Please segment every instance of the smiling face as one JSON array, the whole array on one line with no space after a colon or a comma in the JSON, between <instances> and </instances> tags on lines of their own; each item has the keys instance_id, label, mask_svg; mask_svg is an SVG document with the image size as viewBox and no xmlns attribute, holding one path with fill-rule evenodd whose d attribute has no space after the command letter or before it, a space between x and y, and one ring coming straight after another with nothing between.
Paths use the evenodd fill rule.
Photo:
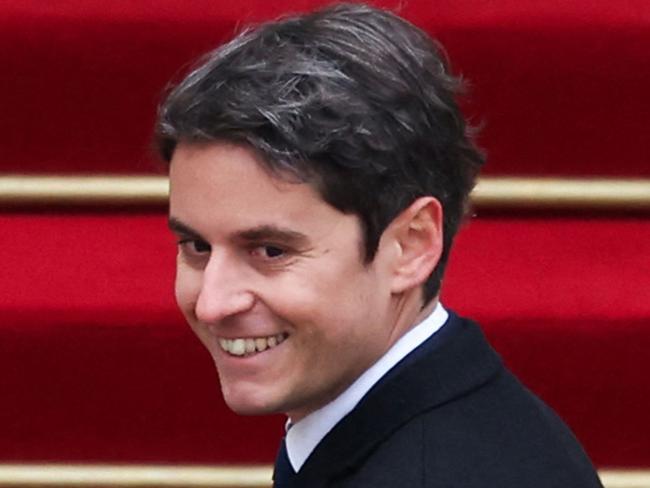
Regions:
<instances>
[{"instance_id":1,"label":"smiling face","mask_svg":"<svg viewBox=\"0 0 650 488\"><path fill-rule=\"evenodd\" d=\"M365 264L362 257L363 241L360 223L356 216L342 213L326 203L309 184L284 181L270 175L251 149L227 143L182 144L175 150L170 169L170 226L179 239L176 284L177 302L193 330L209 351L216 365L225 401L234 410L242 414L288 413L294 422L331 401L380 357L403 333L396 317L396 304L391 288L395 247L382 241L373 262Z\"/></svg>"}]
</instances>

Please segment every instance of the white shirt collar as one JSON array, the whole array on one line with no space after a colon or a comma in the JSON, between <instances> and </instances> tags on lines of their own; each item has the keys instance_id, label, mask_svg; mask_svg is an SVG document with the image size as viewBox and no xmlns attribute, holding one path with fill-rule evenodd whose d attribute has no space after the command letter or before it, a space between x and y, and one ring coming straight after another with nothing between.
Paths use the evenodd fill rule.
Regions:
<instances>
[{"instance_id":1,"label":"white shirt collar","mask_svg":"<svg viewBox=\"0 0 650 488\"><path fill-rule=\"evenodd\" d=\"M375 363L360 376L342 393L336 399L315 411L291 426L286 435L286 444L288 457L294 470L298 472L306 460L319 443L332 428L352 410L369 390L391 369L401 360L435 333L446 321L448 317L447 311L438 303L432 313L424 320L405 334Z\"/></svg>"}]
</instances>

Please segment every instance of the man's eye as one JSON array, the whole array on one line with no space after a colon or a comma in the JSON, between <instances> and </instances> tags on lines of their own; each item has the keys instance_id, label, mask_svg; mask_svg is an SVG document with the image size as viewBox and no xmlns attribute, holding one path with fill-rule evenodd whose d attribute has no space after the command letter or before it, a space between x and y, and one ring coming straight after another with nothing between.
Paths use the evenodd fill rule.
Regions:
<instances>
[{"instance_id":1,"label":"man's eye","mask_svg":"<svg viewBox=\"0 0 650 488\"><path fill-rule=\"evenodd\" d=\"M209 253L211 250L211 245L201 240L187 239L179 241L179 246L186 252L190 254L200 254Z\"/></svg>"},{"instance_id":2,"label":"man's eye","mask_svg":"<svg viewBox=\"0 0 650 488\"><path fill-rule=\"evenodd\" d=\"M277 246L269 245L261 245L263 246L258 246L252 249L251 254L255 257L266 259L277 259L284 256L287 253L284 249Z\"/></svg>"}]
</instances>

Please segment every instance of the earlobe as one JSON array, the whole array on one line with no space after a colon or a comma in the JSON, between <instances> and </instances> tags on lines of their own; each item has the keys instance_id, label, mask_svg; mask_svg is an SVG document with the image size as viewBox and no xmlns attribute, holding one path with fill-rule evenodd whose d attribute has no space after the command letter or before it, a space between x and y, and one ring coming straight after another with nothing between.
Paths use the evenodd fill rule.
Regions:
<instances>
[{"instance_id":1,"label":"earlobe","mask_svg":"<svg viewBox=\"0 0 650 488\"><path fill-rule=\"evenodd\" d=\"M400 251L394 263L392 289L393 293L402 293L411 289L418 288L425 282L437 264L442 253L443 239L443 213L442 208L438 200L432 197L421 197L415 201L397 217L390 225L392 233Z\"/></svg>"}]
</instances>

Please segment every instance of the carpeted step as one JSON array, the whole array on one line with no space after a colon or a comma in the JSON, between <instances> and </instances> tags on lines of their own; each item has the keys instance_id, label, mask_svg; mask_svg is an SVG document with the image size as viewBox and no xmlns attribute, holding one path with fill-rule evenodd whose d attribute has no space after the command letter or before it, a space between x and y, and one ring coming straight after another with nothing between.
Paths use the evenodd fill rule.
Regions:
<instances>
[{"instance_id":1,"label":"carpeted step","mask_svg":"<svg viewBox=\"0 0 650 488\"><path fill-rule=\"evenodd\" d=\"M271 462L282 430L282 417L246 418L231 414L220 399L215 373L209 357L189 331L173 302L174 241L167 231L163 212L44 214L24 212L2 215L5 260L0 289L0 387L4 401L0 413L0 459L21 461L168 462ZM485 217L475 220L460 234L444 288L444 304L460 313L478 319L507 364L563 416L577 434L596 463L602 466L650 466L649 420L650 402L646 352L650 347L650 296L646 284L650 271L650 242L642 237L650 231L650 221L639 219L599 218Z\"/></svg>"},{"instance_id":2,"label":"carpeted step","mask_svg":"<svg viewBox=\"0 0 650 488\"><path fill-rule=\"evenodd\" d=\"M471 82L466 111L474 123L485 125L480 141L490 157L487 174L650 176L650 142L645 129L649 107L650 63L646 62L650 44L650 11L645 0L631 0L615 3L603 0L521 2L514 0L461 0L452 2L406 2L402 14L438 37L447 47L454 69ZM77 0L53 3L14 0L0 6L0 51L2 55L0 102L4 115L0 120L4 143L1 170L26 173L62 172L123 173L155 171L149 147L155 109L163 87L206 50L229 38L237 26L330 2L323 0L296 0L231 2L161 0L152 8L148 3L119 0L107 3ZM375 3L394 7L398 2L386 0Z\"/></svg>"}]
</instances>

